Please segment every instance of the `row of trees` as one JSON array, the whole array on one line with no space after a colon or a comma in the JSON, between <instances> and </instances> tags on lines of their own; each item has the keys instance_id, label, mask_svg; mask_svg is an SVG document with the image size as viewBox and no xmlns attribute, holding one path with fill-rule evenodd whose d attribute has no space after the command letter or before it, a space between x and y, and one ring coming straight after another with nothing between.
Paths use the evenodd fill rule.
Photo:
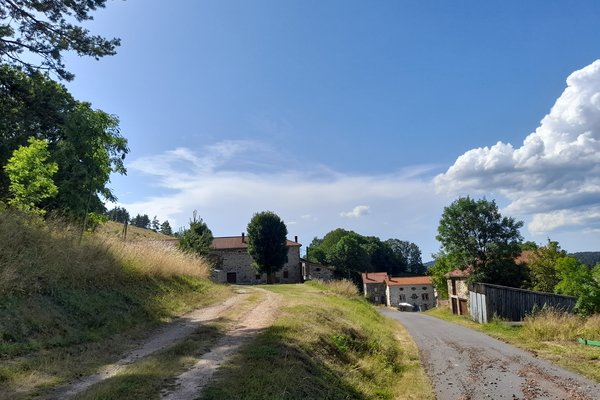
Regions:
<instances>
[{"instance_id":1,"label":"row of trees","mask_svg":"<svg viewBox=\"0 0 600 400\"><path fill-rule=\"evenodd\" d=\"M394 239L383 241L376 237L361 235L355 232L338 228L328 233L322 238L314 238L307 250L307 259L310 261L333 266L336 276L351 279L358 283L360 279L360 272L387 272L392 275L397 275L406 273L419 274L425 273L426 269L421 260L421 252L417 245L411 242Z\"/></svg>"},{"instance_id":2,"label":"row of trees","mask_svg":"<svg viewBox=\"0 0 600 400\"><path fill-rule=\"evenodd\" d=\"M135 217L131 218L129 213L125 208L117 206L106 212L106 216L109 220L121 223L129 223L134 226L146 229L151 229L156 232L160 232L166 235L173 235L172 227L167 219L161 223L156 216L151 220L147 214L142 215L138 214Z\"/></svg>"},{"instance_id":3,"label":"row of trees","mask_svg":"<svg viewBox=\"0 0 600 400\"><path fill-rule=\"evenodd\" d=\"M447 290L445 274L457 268L470 270L469 282L482 282L575 296L578 298L577 309L582 313L600 312L600 265L592 269L560 249L559 243L548 240L547 246L538 247L534 242L524 242L519 230L523 226L523 222L501 215L495 202L484 199L476 200L467 197L460 198L444 209L438 229L437 239L441 244L441 250L435 257L435 265L429 270L441 296L447 296ZM518 258L525 250L527 257Z\"/></svg>"}]
</instances>

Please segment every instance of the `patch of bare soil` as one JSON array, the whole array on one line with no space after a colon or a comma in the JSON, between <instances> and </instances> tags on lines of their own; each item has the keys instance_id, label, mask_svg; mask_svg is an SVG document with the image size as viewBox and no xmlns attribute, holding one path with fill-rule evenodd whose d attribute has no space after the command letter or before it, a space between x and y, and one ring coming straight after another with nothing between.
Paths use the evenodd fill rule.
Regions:
<instances>
[{"instance_id":1,"label":"patch of bare soil","mask_svg":"<svg viewBox=\"0 0 600 400\"><path fill-rule=\"evenodd\" d=\"M279 296L265 290L266 298L250 312L233 328L222 337L211 351L201 356L193 367L179 376L171 387L165 389L161 394L161 398L165 400L192 400L197 398L201 390L209 381L218 368L240 350L243 345L247 343L262 330L272 324L276 316L279 302Z\"/></svg>"},{"instance_id":2,"label":"patch of bare soil","mask_svg":"<svg viewBox=\"0 0 600 400\"><path fill-rule=\"evenodd\" d=\"M152 334L143 342L139 348L126 354L114 364L106 365L96 374L82 377L61 387L56 388L49 396L50 399L64 399L75 395L82 392L97 383L110 378L116 375L127 366L158 351L162 350L175 344L189 336L197 330L199 326L208 322L216 319L228 309L240 303L248 292L239 290L236 295L217 305L195 310L187 314L173 322L162 327Z\"/></svg>"}]
</instances>

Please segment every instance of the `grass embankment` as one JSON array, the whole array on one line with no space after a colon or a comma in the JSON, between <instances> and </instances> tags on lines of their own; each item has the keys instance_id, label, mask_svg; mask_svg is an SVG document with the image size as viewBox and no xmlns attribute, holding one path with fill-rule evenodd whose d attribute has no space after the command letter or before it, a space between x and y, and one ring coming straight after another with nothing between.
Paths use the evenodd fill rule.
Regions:
<instances>
[{"instance_id":1,"label":"grass embankment","mask_svg":"<svg viewBox=\"0 0 600 400\"><path fill-rule=\"evenodd\" d=\"M228 289L211 283L207 278L209 266L202 260L189 257L160 246L145 246L141 243L124 243L96 235L88 237L79 245L76 229L65 227L53 227L40 221L4 211L0 213L0 398L25 396L81 375L93 373L98 366L112 361L132 345L131 338L141 338L146 330L194 308L211 303L227 296Z\"/></svg>"},{"instance_id":2,"label":"grass embankment","mask_svg":"<svg viewBox=\"0 0 600 400\"><path fill-rule=\"evenodd\" d=\"M486 324L481 324L471 321L468 317L453 315L447 306L426 311L428 314L475 329L531 352L542 358L549 360L567 369L577 372L600 383L600 347L582 345L577 342L577 338L581 337L591 340L600 341L600 315L584 318L551 310L546 310L526 318L523 324L519 326L515 326L500 320L496 320Z\"/></svg>"},{"instance_id":3,"label":"grass embankment","mask_svg":"<svg viewBox=\"0 0 600 400\"><path fill-rule=\"evenodd\" d=\"M153 240L166 241L173 240L174 236L168 236L150 229L140 228L132 225L128 225L127 230L127 240ZM123 224L112 221L108 221L100 225L96 230L96 232L103 236L121 239L123 235Z\"/></svg>"},{"instance_id":4,"label":"grass embankment","mask_svg":"<svg viewBox=\"0 0 600 400\"><path fill-rule=\"evenodd\" d=\"M218 372L216 381L205 389L203 399L241 398L246 399L422 399L434 398L431 385L420 363L417 349L407 332L398 324L383 317L369 304L358 296L353 284L335 283L333 287L320 283L310 282L303 285L275 285L263 287L281 295L283 303L280 313L275 323L257 337L255 341Z\"/></svg>"}]
</instances>

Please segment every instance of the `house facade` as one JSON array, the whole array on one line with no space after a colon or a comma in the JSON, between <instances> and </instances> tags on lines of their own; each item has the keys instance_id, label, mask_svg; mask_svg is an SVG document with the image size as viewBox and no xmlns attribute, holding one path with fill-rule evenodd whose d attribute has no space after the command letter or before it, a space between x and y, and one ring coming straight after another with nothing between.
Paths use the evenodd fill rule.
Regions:
<instances>
[{"instance_id":1,"label":"house facade","mask_svg":"<svg viewBox=\"0 0 600 400\"><path fill-rule=\"evenodd\" d=\"M413 277L388 278L385 282L386 288L386 302L387 306L399 307L401 309L408 311L424 311L436 306L436 301L434 287L431 277L427 276L417 276Z\"/></svg>"},{"instance_id":2,"label":"house facade","mask_svg":"<svg viewBox=\"0 0 600 400\"><path fill-rule=\"evenodd\" d=\"M258 284L267 283L267 274L259 274L253 266L253 260L251 256L248 252L247 237L243 233L241 236L223 237L214 237L209 255L214 264L214 268L212 279L218 282L236 284ZM302 270L300 259L300 250L301 244L297 242L297 236L294 241L286 240L286 244L288 249L288 260L282 269L273 274L274 283L299 283L303 282Z\"/></svg>"},{"instance_id":3,"label":"house facade","mask_svg":"<svg viewBox=\"0 0 600 400\"><path fill-rule=\"evenodd\" d=\"M374 272L370 273L361 273L363 288L363 293L365 298L372 302L376 304L386 304L386 285L385 281L389 278L388 274L384 272Z\"/></svg>"}]
</instances>

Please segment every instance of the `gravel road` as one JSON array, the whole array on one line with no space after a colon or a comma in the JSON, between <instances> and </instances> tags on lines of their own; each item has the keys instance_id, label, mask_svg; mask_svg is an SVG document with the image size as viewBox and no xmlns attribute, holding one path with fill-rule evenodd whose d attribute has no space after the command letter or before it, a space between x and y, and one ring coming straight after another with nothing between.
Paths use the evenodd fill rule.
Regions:
<instances>
[{"instance_id":1,"label":"gravel road","mask_svg":"<svg viewBox=\"0 0 600 400\"><path fill-rule=\"evenodd\" d=\"M503 399L594 400L600 399L600 385L574 373L565 370L515 347L502 342L476 331L420 313L401 312L391 309L383 309L379 311L384 315L399 321L405 326L419 348L421 358L429 376L432 380L438 399L447 400Z\"/></svg>"}]
</instances>

